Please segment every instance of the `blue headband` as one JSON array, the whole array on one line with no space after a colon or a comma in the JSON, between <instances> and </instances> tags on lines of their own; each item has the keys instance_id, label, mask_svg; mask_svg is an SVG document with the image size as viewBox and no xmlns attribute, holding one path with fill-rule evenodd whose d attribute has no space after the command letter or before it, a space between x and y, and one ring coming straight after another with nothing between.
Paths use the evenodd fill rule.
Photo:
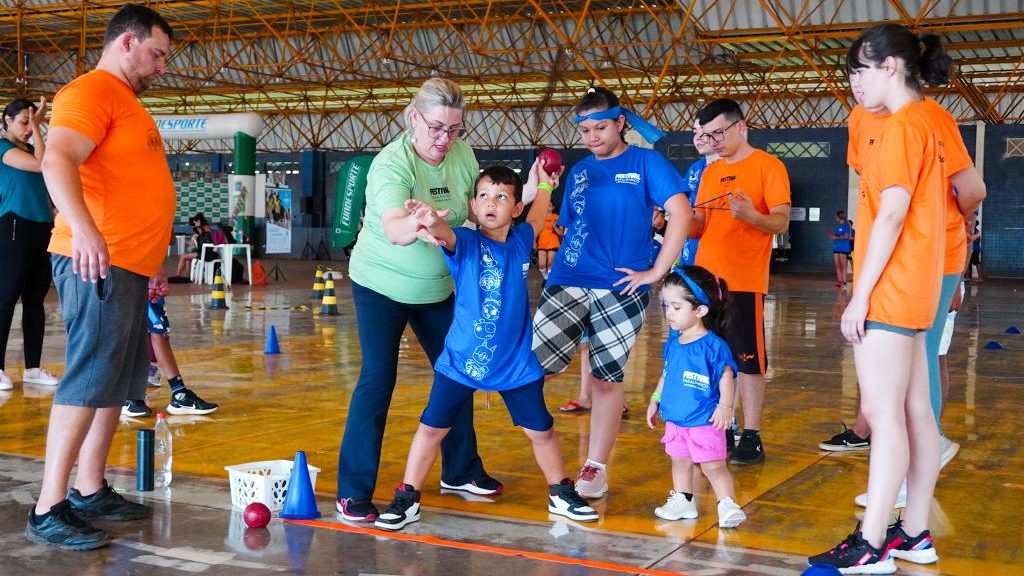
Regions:
<instances>
[{"instance_id":1,"label":"blue headband","mask_svg":"<svg viewBox=\"0 0 1024 576\"><path fill-rule=\"evenodd\" d=\"M577 115L574 120L575 125L587 120L594 120L617 119L620 115L624 116L629 123L645 140L651 144L655 143L667 134L632 111L618 106L607 109L599 111L583 116Z\"/></svg>"},{"instance_id":2,"label":"blue headband","mask_svg":"<svg viewBox=\"0 0 1024 576\"><path fill-rule=\"evenodd\" d=\"M704 290L679 267L673 267L672 271L679 276L685 283L691 292L697 300L699 304L710 307L710 300Z\"/></svg>"}]
</instances>

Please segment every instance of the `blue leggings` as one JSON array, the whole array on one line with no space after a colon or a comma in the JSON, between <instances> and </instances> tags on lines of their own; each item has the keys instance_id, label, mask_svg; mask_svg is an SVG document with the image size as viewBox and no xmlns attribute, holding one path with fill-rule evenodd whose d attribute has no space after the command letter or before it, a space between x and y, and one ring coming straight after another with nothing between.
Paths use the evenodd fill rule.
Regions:
<instances>
[{"instance_id":1,"label":"blue leggings","mask_svg":"<svg viewBox=\"0 0 1024 576\"><path fill-rule=\"evenodd\" d=\"M928 366L929 383L931 406L941 435L942 430L940 418L942 406L942 396L939 363L939 350L947 314L958 283L963 275L958 273L943 276L940 296L933 324L926 334L926 351Z\"/></svg>"}]
</instances>

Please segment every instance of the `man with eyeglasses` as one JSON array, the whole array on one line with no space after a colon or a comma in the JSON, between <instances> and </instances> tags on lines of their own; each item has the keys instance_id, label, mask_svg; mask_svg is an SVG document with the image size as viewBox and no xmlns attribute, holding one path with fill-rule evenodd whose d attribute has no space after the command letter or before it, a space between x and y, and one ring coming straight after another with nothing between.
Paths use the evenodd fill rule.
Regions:
<instances>
[{"instance_id":1,"label":"man with eyeglasses","mask_svg":"<svg viewBox=\"0 0 1024 576\"><path fill-rule=\"evenodd\" d=\"M700 157L689 166L684 178L688 188L688 196L691 206L696 204L698 191L703 173L708 166L719 158L710 143L710 139L702 133L700 121L694 123L693 142ZM689 238L684 244L680 259L681 265L693 265L695 261L699 240L695 238Z\"/></svg>"},{"instance_id":2,"label":"man with eyeglasses","mask_svg":"<svg viewBox=\"0 0 1024 576\"><path fill-rule=\"evenodd\" d=\"M782 162L775 157L750 145L747 140L748 128L739 105L731 99L720 99L707 104L698 114L699 132L695 139L709 145L720 160L709 165L702 174L690 236L700 238L695 264L708 269L728 283L733 309L726 339L740 368L738 380L743 416L744 431L730 458L731 463L752 464L764 461L764 448L759 434L764 402L767 361L764 333L763 304L769 281L769 268L773 235L784 233L788 228L791 199L788 174Z\"/></svg>"}]
</instances>

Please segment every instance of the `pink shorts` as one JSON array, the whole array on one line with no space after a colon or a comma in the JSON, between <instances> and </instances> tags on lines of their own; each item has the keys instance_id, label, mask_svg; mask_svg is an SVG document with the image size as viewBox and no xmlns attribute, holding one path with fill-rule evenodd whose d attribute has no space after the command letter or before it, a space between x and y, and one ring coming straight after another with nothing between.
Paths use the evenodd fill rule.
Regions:
<instances>
[{"instance_id":1,"label":"pink shorts","mask_svg":"<svg viewBox=\"0 0 1024 576\"><path fill-rule=\"evenodd\" d=\"M670 422L665 422L666 430L660 442L665 445L665 452L672 458L676 459L687 458L697 464L726 459L726 453L725 430L717 430L711 425L707 425L695 427L684 427L676 425Z\"/></svg>"}]
</instances>

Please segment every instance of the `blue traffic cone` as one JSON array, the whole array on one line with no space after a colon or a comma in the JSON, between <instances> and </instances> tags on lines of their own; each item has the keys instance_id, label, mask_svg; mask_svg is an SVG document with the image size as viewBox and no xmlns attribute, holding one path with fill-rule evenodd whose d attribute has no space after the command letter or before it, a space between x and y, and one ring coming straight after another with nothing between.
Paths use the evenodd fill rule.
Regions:
<instances>
[{"instance_id":1,"label":"blue traffic cone","mask_svg":"<svg viewBox=\"0 0 1024 576\"><path fill-rule=\"evenodd\" d=\"M804 571L800 576L841 576L841 572L834 565L819 563L811 566Z\"/></svg>"},{"instance_id":2,"label":"blue traffic cone","mask_svg":"<svg viewBox=\"0 0 1024 576\"><path fill-rule=\"evenodd\" d=\"M984 347L987 350L1000 350L1004 349L1000 343L996 341L991 341L986 343Z\"/></svg>"},{"instance_id":3,"label":"blue traffic cone","mask_svg":"<svg viewBox=\"0 0 1024 576\"><path fill-rule=\"evenodd\" d=\"M265 354L279 354L281 353L276 332L275 326L271 325L267 337L265 347Z\"/></svg>"},{"instance_id":4,"label":"blue traffic cone","mask_svg":"<svg viewBox=\"0 0 1024 576\"><path fill-rule=\"evenodd\" d=\"M1021 330L1014 326L1010 326L1012 327L1007 328L1006 333L1009 334L1021 334Z\"/></svg>"},{"instance_id":5,"label":"blue traffic cone","mask_svg":"<svg viewBox=\"0 0 1024 576\"><path fill-rule=\"evenodd\" d=\"M321 515L317 507L304 451L297 451L293 464L291 475L288 484L282 511L279 516L285 519L310 519L319 518Z\"/></svg>"}]
</instances>

